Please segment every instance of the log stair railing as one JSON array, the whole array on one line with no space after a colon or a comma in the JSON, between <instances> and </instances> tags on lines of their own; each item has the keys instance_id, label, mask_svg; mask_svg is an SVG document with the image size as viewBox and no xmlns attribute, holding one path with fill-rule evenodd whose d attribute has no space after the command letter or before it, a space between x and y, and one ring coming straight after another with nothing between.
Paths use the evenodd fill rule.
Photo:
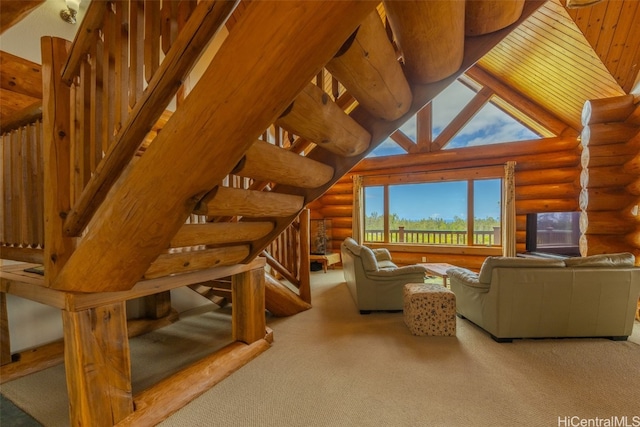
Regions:
<instances>
[{"instance_id":1,"label":"log stair railing","mask_svg":"<svg viewBox=\"0 0 640 427\"><path fill-rule=\"evenodd\" d=\"M267 348L272 337L264 322L264 258L259 257L302 211L377 146L545 2L540 0L496 1L494 8L514 16L487 34L465 36L458 2L384 2L344 1L327 6L324 2L248 2L194 88L179 103L160 131L154 130L164 111L206 45L230 15L237 2L154 1L134 2L122 1L92 2L74 44L50 38L43 41L43 100L44 156L45 278L24 286L24 276L3 279L1 291L20 294L61 308L65 322L65 359L73 425L154 424ZM118 337L127 344L124 300L191 285L214 288L231 275L234 305L233 345L135 397L131 394L128 345L118 345L107 337ZM277 145L258 139L274 124L288 133L290 139ZM428 34L435 26L442 36L415 41L405 36L413 26ZM384 10L405 66L399 65L396 49L379 17ZM422 77L411 64L426 53L428 73ZM85 364L100 366L101 378L86 375ZM225 368L206 378L198 374L221 364ZM512 3L522 5L521 13L512 14ZM494 19L479 13L471 21ZM330 73L331 96L324 88ZM109 364L99 363L108 351ZM438 46L444 54L428 54ZM171 389L184 390L177 399ZM114 394L98 395L101 390L112 390ZM108 319L97 325L90 319ZM160 63L160 47L166 56Z\"/></svg>"}]
</instances>

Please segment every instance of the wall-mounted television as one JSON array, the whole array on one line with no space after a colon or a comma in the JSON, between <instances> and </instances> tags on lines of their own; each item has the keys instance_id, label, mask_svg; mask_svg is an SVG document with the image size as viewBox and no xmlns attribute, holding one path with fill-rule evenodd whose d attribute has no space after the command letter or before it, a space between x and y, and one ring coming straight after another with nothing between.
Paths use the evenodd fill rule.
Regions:
<instances>
[{"instance_id":1,"label":"wall-mounted television","mask_svg":"<svg viewBox=\"0 0 640 427\"><path fill-rule=\"evenodd\" d=\"M546 254L570 257L580 256L579 246L580 230L579 224L580 212L547 212L545 213L533 213L527 214L526 231L526 247L527 253L538 254L542 255Z\"/></svg>"}]
</instances>

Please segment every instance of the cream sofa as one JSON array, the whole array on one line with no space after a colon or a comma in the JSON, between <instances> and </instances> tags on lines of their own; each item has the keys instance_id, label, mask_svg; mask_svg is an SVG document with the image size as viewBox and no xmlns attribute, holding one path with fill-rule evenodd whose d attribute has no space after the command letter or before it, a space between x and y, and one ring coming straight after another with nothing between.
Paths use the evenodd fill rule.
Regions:
<instances>
[{"instance_id":1,"label":"cream sofa","mask_svg":"<svg viewBox=\"0 0 640 427\"><path fill-rule=\"evenodd\" d=\"M467 319L484 329L498 342L508 342L515 338L572 337L606 337L616 340L626 340L632 331L637 303L640 293L640 268L634 268L634 256L629 253L623 253L562 260L491 257L487 258L478 274L462 268L447 269L451 288L456 296L456 309L459 316Z\"/></svg>"},{"instance_id":2,"label":"cream sofa","mask_svg":"<svg viewBox=\"0 0 640 427\"><path fill-rule=\"evenodd\" d=\"M367 314L373 311L403 310L403 286L408 283L423 283L426 272L424 267L417 265L398 267L392 260L388 249L377 249L373 250L365 246L358 244L353 238L347 238L341 245L341 252L344 276L349 290L352 295L361 314Z\"/></svg>"}]
</instances>

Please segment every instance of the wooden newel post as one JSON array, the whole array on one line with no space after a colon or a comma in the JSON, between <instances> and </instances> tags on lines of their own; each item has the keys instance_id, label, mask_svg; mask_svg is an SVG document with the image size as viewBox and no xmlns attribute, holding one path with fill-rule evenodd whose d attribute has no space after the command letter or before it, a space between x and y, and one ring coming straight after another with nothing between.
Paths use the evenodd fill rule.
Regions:
<instances>
[{"instance_id":1,"label":"wooden newel post","mask_svg":"<svg viewBox=\"0 0 640 427\"><path fill-rule=\"evenodd\" d=\"M133 406L129 344L127 330L125 301L76 312L62 310L64 337L65 367L70 406L70 420L72 426L113 426L133 412Z\"/></svg>"},{"instance_id":2,"label":"wooden newel post","mask_svg":"<svg viewBox=\"0 0 640 427\"><path fill-rule=\"evenodd\" d=\"M233 303L232 320L232 337L234 341L240 341L249 344L264 338L266 334L265 303L265 275L264 268L260 268L237 274L232 277L232 299Z\"/></svg>"},{"instance_id":3,"label":"wooden newel post","mask_svg":"<svg viewBox=\"0 0 640 427\"><path fill-rule=\"evenodd\" d=\"M48 287L53 282L73 252L75 242L73 238L66 237L63 231L64 215L71 210L70 194L71 176L70 153L71 128L70 117L70 88L62 82L61 73L66 61L70 45L68 41L59 38L43 37L41 41L43 85L43 124L44 146L43 150L44 186L44 239L46 243L44 250L45 281Z\"/></svg>"}]
</instances>

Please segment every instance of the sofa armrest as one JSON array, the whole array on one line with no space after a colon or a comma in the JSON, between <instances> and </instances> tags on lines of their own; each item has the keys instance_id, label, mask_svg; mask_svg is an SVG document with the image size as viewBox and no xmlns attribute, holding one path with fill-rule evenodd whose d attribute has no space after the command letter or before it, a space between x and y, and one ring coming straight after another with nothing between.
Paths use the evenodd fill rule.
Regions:
<instances>
[{"instance_id":1,"label":"sofa armrest","mask_svg":"<svg viewBox=\"0 0 640 427\"><path fill-rule=\"evenodd\" d=\"M487 290L490 288L490 284L480 282L478 274L470 270L464 268L458 267L453 267L455 268L448 269L446 273L451 283L455 282L462 285L480 289L483 290Z\"/></svg>"},{"instance_id":2,"label":"sofa armrest","mask_svg":"<svg viewBox=\"0 0 640 427\"><path fill-rule=\"evenodd\" d=\"M376 259L378 262L383 261L391 261L391 255L389 251L385 248L381 248L377 249L372 250Z\"/></svg>"}]
</instances>

